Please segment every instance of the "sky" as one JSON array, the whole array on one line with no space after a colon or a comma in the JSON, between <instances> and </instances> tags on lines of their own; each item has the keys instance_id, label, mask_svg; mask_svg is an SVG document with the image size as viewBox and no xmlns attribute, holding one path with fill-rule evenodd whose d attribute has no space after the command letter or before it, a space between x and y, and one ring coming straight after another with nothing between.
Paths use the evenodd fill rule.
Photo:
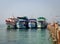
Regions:
<instances>
[{"instance_id":1,"label":"sky","mask_svg":"<svg viewBox=\"0 0 60 44\"><path fill-rule=\"evenodd\" d=\"M27 16L29 18L33 18L31 17L36 18L37 18L42 16L46 18L48 21L52 21L53 20L55 16L60 16L60 0L0 0L0 23L3 23L1 24L5 23L5 19L6 19L13 16L17 17L18 16Z\"/></svg>"}]
</instances>

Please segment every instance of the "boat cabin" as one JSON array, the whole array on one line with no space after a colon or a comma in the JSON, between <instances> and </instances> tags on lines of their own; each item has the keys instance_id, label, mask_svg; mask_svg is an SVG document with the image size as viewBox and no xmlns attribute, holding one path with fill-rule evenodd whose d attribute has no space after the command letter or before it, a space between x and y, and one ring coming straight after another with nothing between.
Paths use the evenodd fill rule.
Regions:
<instances>
[{"instance_id":1,"label":"boat cabin","mask_svg":"<svg viewBox=\"0 0 60 44\"><path fill-rule=\"evenodd\" d=\"M26 17L17 17L18 21L17 23L17 27L21 29L25 29L28 28L28 18Z\"/></svg>"},{"instance_id":2,"label":"boat cabin","mask_svg":"<svg viewBox=\"0 0 60 44\"><path fill-rule=\"evenodd\" d=\"M37 28L37 20L35 19L29 19L29 25L28 23L29 27L30 28Z\"/></svg>"},{"instance_id":3,"label":"boat cabin","mask_svg":"<svg viewBox=\"0 0 60 44\"><path fill-rule=\"evenodd\" d=\"M46 26L46 18L42 17L39 17L37 21L38 21L38 28L45 28Z\"/></svg>"}]
</instances>

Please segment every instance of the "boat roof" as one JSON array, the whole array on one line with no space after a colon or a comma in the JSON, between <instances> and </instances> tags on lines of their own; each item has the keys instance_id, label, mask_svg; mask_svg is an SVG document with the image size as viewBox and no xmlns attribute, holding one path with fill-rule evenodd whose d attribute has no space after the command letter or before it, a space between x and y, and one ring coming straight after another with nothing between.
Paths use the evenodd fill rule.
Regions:
<instances>
[{"instance_id":1,"label":"boat roof","mask_svg":"<svg viewBox=\"0 0 60 44\"><path fill-rule=\"evenodd\" d=\"M19 19L29 19L26 17L16 17Z\"/></svg>"},{"instance_id":2,"label":"boat roof","mask_svg":"<svg viewBox=\"0 0 60 44\"><path fill-rule=\"evenodd\" d=\"M44 17L40 17L39 16L38 21L45 21L47 19Z\"/></svg>"},{"instance_id":3,"label":"boat roof","mask_svg":"<svg viewBox=\"0 0 60 44\"><path fill-rule=\"evenodd\" d=\"M29 19L29 21L36 22L38 20L34 19Z\"/></svg>"},{"instance_id":4,"label":"boat roof","mask_svg":"<svg viewBox=\"0 0 60 44\"><path fill-rule=\"evenodd\" d=\"M37 20L35 19L28 19L31 20Z\"/></svg>"},{"instance_id":5,"label":"boat roof","mask_svg":"<svg viewBox=\"0 0 60 44\"><path fill-rule=\"evenodd\" d=\"M40 17L37 19L42 19L46 20L46 18L44 17Z\"/></svg>"}]
</instances>

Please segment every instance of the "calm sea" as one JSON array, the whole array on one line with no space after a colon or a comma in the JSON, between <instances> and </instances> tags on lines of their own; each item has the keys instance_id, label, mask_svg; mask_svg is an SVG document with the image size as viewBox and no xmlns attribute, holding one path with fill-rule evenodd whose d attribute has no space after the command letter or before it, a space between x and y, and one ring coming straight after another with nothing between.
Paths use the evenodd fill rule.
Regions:
<instances>
[{"instance_id":1,"label":"calm sea","mask_svg":"<svg viewBox=\"0 0 60 44\"><path fill-rule=\"evenodd\" d=\"M49 38L49 33L47 29L27 29L29 30L25 29L6 29L6 25L0 25L0 44L52 44L52 40L47 38Z\"/></svg>"}]
</instances>

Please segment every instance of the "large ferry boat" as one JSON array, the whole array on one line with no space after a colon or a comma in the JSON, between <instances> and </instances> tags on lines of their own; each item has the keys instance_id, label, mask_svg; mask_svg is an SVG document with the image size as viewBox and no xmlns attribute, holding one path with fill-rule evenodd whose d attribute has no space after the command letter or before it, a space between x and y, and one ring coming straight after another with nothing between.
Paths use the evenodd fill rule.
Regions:
<instances>
[{"instance_id":1,"label":"large ferry boat","mask_svg":"<svg viewBox=\"0 0 60 44\"><path fill-rule=\"evenodd\" d=\"M28 27L28 18L26 17L17 17L18 21L17 22L17 27L20 29L27 29Z\"/></svg>"},{"instance_id":2,"label":"large ferry boat","mask_svg":"<svg viewBox=\"0 0 60 44\"><path fill-rule=\"evenodd\" d=\"M41 28L46 28L47 26L46 18L42 17L39 17L37 20L37 24L38 26L36 27Z\"/></svg>"},{"instance_id":3,"label":"large ferry boat","mask_svg":"<svg viewBox=\"0 0 60 44\"><path fill-rule=\"evenodd\" d=\"M15 28L16 29L17 28L16 23L17 23L17 19L14 17L10 17L12 18L7 18L5 21L7 25L7 28L13 28L11 29Z\"/></svg>"},{"instance_id":4,"label":"large ferry boat","mask_svg":"<svg viewBox=\"0 0 60 44\"><path fill-rule=\"evenodd\" d=\"M37 20L35 19L29 19L29 25L28 23L29 27L30 28L37 28Z\"/></svg>"}]
</instances>

